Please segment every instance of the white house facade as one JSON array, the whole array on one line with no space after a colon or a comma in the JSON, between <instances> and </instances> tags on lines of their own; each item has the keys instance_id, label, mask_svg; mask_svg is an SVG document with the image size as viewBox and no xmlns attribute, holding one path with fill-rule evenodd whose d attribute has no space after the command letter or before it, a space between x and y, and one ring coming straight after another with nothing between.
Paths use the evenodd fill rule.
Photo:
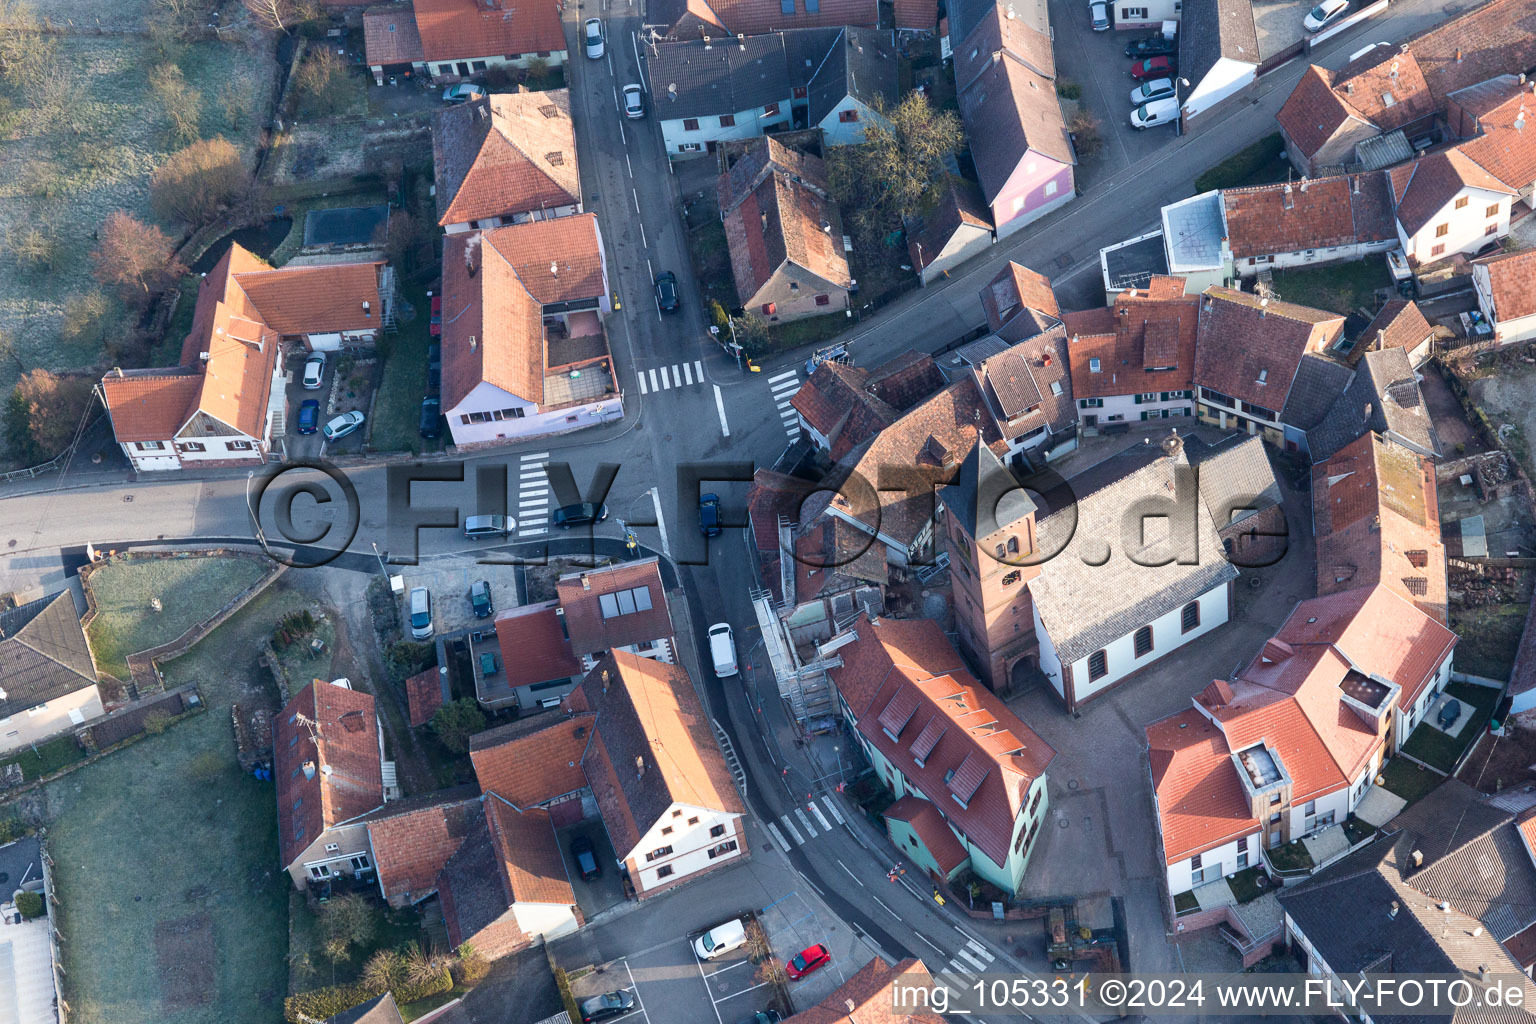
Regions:
<instances>
[{"instance_id":1,"label":"white house facade","mask_svg":"<svg viewBox=\"0 0 1536 1024\"><path fill-rule=\"evenodd\" d=\"M631 850L620 854L621 860L630 866L630 879L639 895L659 888L672 885L689 876L721 865L727 861L744 856L746 841L739 815L681 803L673 803L650 827Z\"/></svg>"},{"instance_id":2,"label":"white house facade","mask_svg":"<svg viewBox=\"0 0 1536 1024\"><path fill-rule=\"evenodd\" d=\"M1463 186L1419 227L1411 232L1404 226L1400 211L1398 225L1399 241L1405 253L1420 264L1426 264L1460 253L1473 253L1509 233L1511 202L1515 195L1514 190L1497 191L1477 186Z\"/></svg>"}]
</instances>

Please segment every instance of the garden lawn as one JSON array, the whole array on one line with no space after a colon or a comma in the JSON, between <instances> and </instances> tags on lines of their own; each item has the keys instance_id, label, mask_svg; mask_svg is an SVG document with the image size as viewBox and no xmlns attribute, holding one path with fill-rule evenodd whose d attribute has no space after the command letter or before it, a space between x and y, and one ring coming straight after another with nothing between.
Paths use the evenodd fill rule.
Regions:
<instances>
[{"instance_id":1,"label":"garden lawn","mask_svg":"<svg viewBox=\"0 0 1536 1024\"><path fill-rule=\"evenodd\" d=\"M1388 791L1404 799L1408 804L1412 804L1426 795L1444 780L1444 776L1424 768L1406 758L1394 758L1386 764L1381 773L1384 778L1383 786Z\"/></svg>"},{"instance_id":2,"label":"garden lawn","mask_svg":"<svg viewBox=\"0 0 1536 1024\"><path fill-rule=\"evenodd\" d=\"M1199 903L1192 891L1186 891L1174 895L1173 900L1176 914L1182 914L1196 911L1200 909Z\"/></svg>"},{"instance_id":3,"label":"garden lawn","mask_svg":"<svg viewBox=\"0 0 1536 1024\"><path fill-rule=\"evenodd\" d=\"M172 641L219 609L262 576L266 570L262 562L250 558L190 557L161 559L117 559L93 573L90 587L99 612L86 630L99 671L126 681L129 677L126 656ZM163 609L156 613L150 602L157 597Z\"/></svg>"},{"instance_id":4,"label":"garden lawn","mask_svg":"<svg viewBox=\"0 0 1536 1024\"><path fill-rule=\"evenodd\" d=\"M270 675L257 664L258 641L283 614L307 606L308 600L276 583L183 656L164 665L169 686L196 682L207 708L46 786L54 880L62 905L64 989L72 1024L270 1024L281 1019L287 976L289 879L280 871L273 786L239 771L229 723L232 702L276 701Z\"/></svg>"},{"instance_id":5,"label":"garden lawn","mask_svg":"<svg viewBox=\"0 0 1536 1024\"><path fill-rule=\"evenodd\" d=\"M20 765L26 781L32 781L41 778L83 759L86 755L72 734L66 734L39 745L35 748L28 748L16 754L0 759L0 766L14 763Z\"/></svg>"},{"instance_id":6,"label":"garden lawn","mask_svg":"<svg viewBox=\"0 0 1536 1024\"><path fill-rule=\"evenodd\" d=\"M688 231L690 253L706 305L712 298L728 311L739 307L730 260L728 244L722 222L712 217L706 224Z\"/></svg>"},{"instance_id":7,"label":"garden lawn","mask_svg":"<svg viewBox=\"0 0 1536 1024\"><path fill-rule=\"evenodd\" d=\"M1286 872L1313 867L1313 860L1304 843L1297 840L1270 849L1266 852L1272 866L1278 871Z\"/></svg>"},{"instance_id":8,"label":"garden lawn","mask_svg":"<svg viewBox=\"0 0 1536 1024\"><path fill-rule=\"evenodd\" d=\"M384 360L381 380L373 411L374 419L370 436L370 447L375 451L420 453L425 445L435 449L439 443L422 439L419 432L421 402L428 393L428 349L432 340L429 335L430 301L423 286L407 285L401 289L401 297L415 309L414 317L410 322L398 321L398 334L385 337L389 355Z\"/></svg>"},{"instance_id":9,"label":"garden lawn","mask_svg":"<svg viewBox=\"0 0 1536 1024\"><path fill-rule=\"evenodd\" d=\"M1229 886L1238 902L1245 903L1255 899L1266 891L1266 887L1260 884L1261 869L1257 864L1242 871L1235 873L1228 881Z\"/></svg>"},{"instance_id":10,"label":"garden lawn","mask_svg":"<svg viewBox=\"0 0 1536 1024\"><path fill-rule=\"evenodd\" d=\"M1285 143L1277 131L1259 140L1205 171L1194 180L1194 195L1216 189L1258 186L1287 180L1293 169L1283 155Z\"/></svg>"},{"instance_id":11,"label":"garden lawn","mask_svg":"<svg viewBox=\"0 0 1536 1024\"><path fill-rule=\"evenodd\" d=\"M1401 751L1441 771L1450 772L1464 750L1478 739L1491 716L1498 699L1499 691L1489 687L1460 683L1450 683L1444 692L1462 703L1462 716L1471 716L1457 736L1452 737L1428 724L1421 723L1402 746Z\"/></svg>"},{"instance_id":12,"label":"garden lawn","mask_svg":"<svg viewBox=\"0 0 1536 1024\"><path fill-rule=\"evenodd\" d=\"M1374 311L1376 307L1376 290L1392 285L1383 257L1377 256L1363 260L1314 268L1304 268L1273 272L1274 289L1281 300L1345 315L1362 308Z\"/></svg>"},{"instance_id":13,"label":"garden lawn","mask_svg":"<svg viewBox=\"0 0 1536 1024\"><path fill-rule=\"evenodd\" d=\"M290 890L287 903L290 922L288 961L290 992L297 993L333 985L343 985L357 982L368 959L377 951L419 946L422 935L420 911L410 908L389 908L375 898L376 892L366 897L374 914L374 934L369 942L351 950L348 956L333 962L323 953L323 936L320 919L324 909L312 909L304 895L295 890Z\"/></svg>"},{"instance_id":14,"label":"garden lawn","mask_svg":"<svg viewBox=\"0 0 1536 1024\"><path fill-rule=\"evenodd\" d=\"M11 259L0 260L0 331L15 339L17 359L0 362L0 395L9 393L22 365L57 370L103 367L105 356L94 344L64 341L59 332L65 301L92 288L89 256L97 229L111 211L120 209L153 222L148 199L149 176L178 146L150 91L148 71L155 61L149 40L136 34L57 36L59 66L68 69L72 124L65 124L11 95L14 106L0 135L0 237L9 238L15 229L36 226L54 234L60 253L51 269L30 271ZM210 40L187 46L179 62L187 83L201 95L200 130L204 136L225 135L245 153L252 154L276 69L270 54ZM121 25L139 31L144 0L113 7L46 0L39 10L61 20ZM223 98L232 96L238 120L229 121ZM181 225L165 225L174 238L182 232Z\"/></svg>"},{"instance_id":15,"label":"garden lawn","mask_svg":"<svg viewBox=\"0 0 1536 1024\"><path fill-rule=\"evenodd\" d=\"M1452 607L1450 627L1459 635L1455 652L1455 667L1458 671L1504 681L1509 679L1529 609L1529 603L1510 603L1469 609Z\"/></svg>"}]
</instances>

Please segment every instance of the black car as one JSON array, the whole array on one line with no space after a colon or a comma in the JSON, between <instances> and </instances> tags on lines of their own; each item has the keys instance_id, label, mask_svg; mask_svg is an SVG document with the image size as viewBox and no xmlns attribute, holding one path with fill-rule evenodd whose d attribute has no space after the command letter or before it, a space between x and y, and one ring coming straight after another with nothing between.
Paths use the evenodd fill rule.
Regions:
<instances>
[{"instance_id":1,"label":"black car","mask_svg":"<svg viewBox=\"0 0 1536 1024\"><path fill-rule=\"evenodd\" d=\"M664 271L656 277L655 282L656 296L659 308L663 312L676 312L680 307L677 286L677 280L675 274L669 271Z\"/></svg>"},{"instance_id":2,"label":"black car","mask_svg":"<svg viewBox=\"0 0 1536 1024\"><path fill-rule=\"evenodd\" d=\"M593 524L606 520L608 513L607 505L598 505L588 502L559 507L551 514L552 524L564 528Z\"/></svg>"},{"instance_id":3,"label":"black car","mask_svg":"<svg viewBox=\"0 0 1536 1024\"><path fill-rule=\"evenodd\" d=\"M584 1024L605 1020L632 1012L635 1006L635 998L632 993L625 991L615 991L587 999L580 1003L579 1008Z\"/></svg>"},{"instance_id":4,"label":"black car","mask_svg":"<svg viewBox=\"0 0 1536 1024\"><path fill-rule=\"evenodd\" d=\"M433 397L427 397L422 400L420 410L419 435L425 439L434 439L439 436L441 419L441 404L440 399Z\"/></svg>"},{"instance_id":5,"label":"black car","mask_svg":"<svg viewBox=\"0 0 1536 1024\"><path fill-rule=\"evenodd\" d=\"M1176 39L1169 39L1159 35L1148 37L1134 41L1126 46L1124 50L1125 56L1131 58L1140 58L1153 56L1172 55L1177 52L1178 46Z\"/></svg>"},{"instance_id":6,"label":"black car","mask_svg":"<svg viewBox=\"0 0 1536 1024\"><path fill-rule=\"evenodd\" d=\"M764 1009L740 1020L735 1024L780 1024L781 1018L778 1012L772 1009Z\"/></svg>"},{"instance_id":7,"label":"black car","mask_svg":"<svg viewBox=\"0 0 1536 1024\"><path fill-rule=\"evenodd\" d=\"M579 868L582 880L590 880L600 877L602 872L595 858L593 845L589 838L578 836L570 843L570 851Z\"/></svg>"},{"instance_id":8,"label":"black car","mask_svg":"<svg viewBox=\"0 0 1536 1024\"><path fill-rule=\"evenodd\" d=\"M721 535L720 500L716 494L706 493L701 496L699 507L699 518L701 531L705 537L715 537Z\"/></svg>"},{"instance_id":9,"label":"black car","mask_svg":"<svg viewBox=\"0 0 1536 1024\"><path fill-rule=\"evenodd\" d=\"M487 580L481 580L471 584L469 591L469 599L475 618L485 618L491 616L494 612L494 607L490 585Z\"/></svg>"}]
</instances>

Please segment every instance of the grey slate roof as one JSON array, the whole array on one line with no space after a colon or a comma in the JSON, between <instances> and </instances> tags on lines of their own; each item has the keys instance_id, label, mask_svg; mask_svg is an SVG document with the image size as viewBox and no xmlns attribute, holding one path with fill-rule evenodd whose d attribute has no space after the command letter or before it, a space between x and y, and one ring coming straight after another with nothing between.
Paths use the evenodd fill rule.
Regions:
<instances>
[{"instance_id":1,"label":"grey slate roof","mask_svg":"<svg viewBox=\"0 0 1536 1024\"><path fill-rule=\"evenodd\" d=\"M0 688L6 696L0 700L0 719L38 706L63 695L96 685L97 673L71 591L67 591L0 614Z\"/></svg>"},{"instance_id":2,"label":"grey slate roof","mask_svg":"<svg viewBox=\"0 0 1536 1024\"><path fill-rule=\"evenodd\" d=\"M1035 503L993 452L979 438L962 464L956 482L941 489L941 500L972 539L985 538L1036 511Z\"/></svg>"},{"instance_id":3,"label":"grey slate roof","mask_svg":"<svg viewBox=\"0 0 1536 1024\"><path fill-rule=\"evenodd\" d=\"M826 53L825 59L815 71L808 88L809 124L818 124L846 97L851 96L867 106L874 107L877 101L891 107L898 98L898 61L883 35L875 30L852 27L839 31L836 40Z\"/></svg>"},{"instance_id":4,"label":"grey slate roof","mask_svg":"<svg viewBox=\"0 0 1536 1024\"><path fill-rule=\"evenodd\" d=\"M1182 77L1187 77L1196 87L1221 57L1253 64L1260 62L1258 39L1250 0L1186 0L1180 23L1179 69Z\"/></svg>"},{"instance_id":5,"label":"grey slate roof","mask_svg":"<svg viewBox=\"0 0 1536 1024\"><path fill-rule=\"evenodd\" d=\"M1220 530L1282 503L1283 495L1269 461L1267 444L1257 435L1232 434L1212 446L1192 437L1185 439L1186 455L1197 471L1200 493L1216 529Z\"/></svg>"},{"instance_id":6,"label":"grey slate roof","mask_svg":"<svg viewBox=\"0 0 1536 1024\"><path fill-rule=\"evenodd\" d=\"M490 828L485 825L483 815L457 851L444 866L438 880L439 891L448 890L459 933L467 939L491 924L508 911L510 905Z\"/></svg>"},{"instance_id":7,"label":"grey slate roof","mask_svg":"<svg viewBox=\"0 0 1536 1024\"><path fill-rule=\"evenodd\" d=\"M1429 457L1439 456L1439 441L1428 409L1405 348L1393 347L1366 353L1357 366L1353 377L1322 422L1307 434L1308 448L1314 463L1325 461L1342 448L1368 432L1382 433L1399 443Z\"/></svg>"},{"instance_id":8,"label":"grey slate roof","mask_svg":"<svg viewBox=\"0 0 1536 1024\"><path fill-rule=\"evenodd\" d=\"M744 40L667 42L657 43L647 65L657 115L662 120L728 114L787 100L794 86L807 86L843 29L813 28L746 36Z\"/></svg>"},{"instance_id":9,"label":"grey slate roof","mask_svg":"<svg viewBox=\"0 0 1536 1024\"><path fill-rule=\"evenodd\" d=\"M403 1024L403 1018L391 993L386 993L331 1018L325 1024Z\"/></svg>"},{"instance_id":10,"label":"grey slate roof","mask_svg":"<svg viewBox=\"0 0 1536 1024\"><path fill-rule=\"evenodd\" d=\"M1306 352L1299 362L1281 414L1281 422L1300 430L1309 431L1322 422L1351 381L1351 369L1345 364L1322 354Z\"/></svg>"},{"instance_id":11,"label":"grey slate roof","mask_svg":"<svg viewBox=\"0 0 1536 1024\"><path fill-rule=\"evenodd\" d=\"M1192 486L1188 457L1180 450L1170 457L1156 445L1142 444L1122 451L1067 482L1076 497L1076 510L1056 509L1040 520L1039 537L1043 552L1059 552L1045 562L1041 574L1029 584L1040 618L1063 663L1071 663L1238 576L1238 570L1226 561L1202 499L1173 501L1175 486ZM1186 537L1194 537L1191 564L1181 564L1174 541Z\"/></svg>"}]
</instances>

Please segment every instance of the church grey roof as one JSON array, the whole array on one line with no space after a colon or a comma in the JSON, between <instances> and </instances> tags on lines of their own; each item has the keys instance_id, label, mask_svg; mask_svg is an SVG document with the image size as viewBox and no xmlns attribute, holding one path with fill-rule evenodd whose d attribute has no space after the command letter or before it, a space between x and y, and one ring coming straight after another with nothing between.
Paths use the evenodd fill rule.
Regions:
<instances>
[{"instance_id":1,"label":"church grey roof","mask_svg":"<svg viewBox=\"0 0 1536 1024\"><path fill-rule=\"evenodd\" d=\"M1036 511L1036 504L987 445L978 439L962 464L956 482L942 489L941 498L951 513L972 539L988 537Z\"/></svg>"}]
</instances>

